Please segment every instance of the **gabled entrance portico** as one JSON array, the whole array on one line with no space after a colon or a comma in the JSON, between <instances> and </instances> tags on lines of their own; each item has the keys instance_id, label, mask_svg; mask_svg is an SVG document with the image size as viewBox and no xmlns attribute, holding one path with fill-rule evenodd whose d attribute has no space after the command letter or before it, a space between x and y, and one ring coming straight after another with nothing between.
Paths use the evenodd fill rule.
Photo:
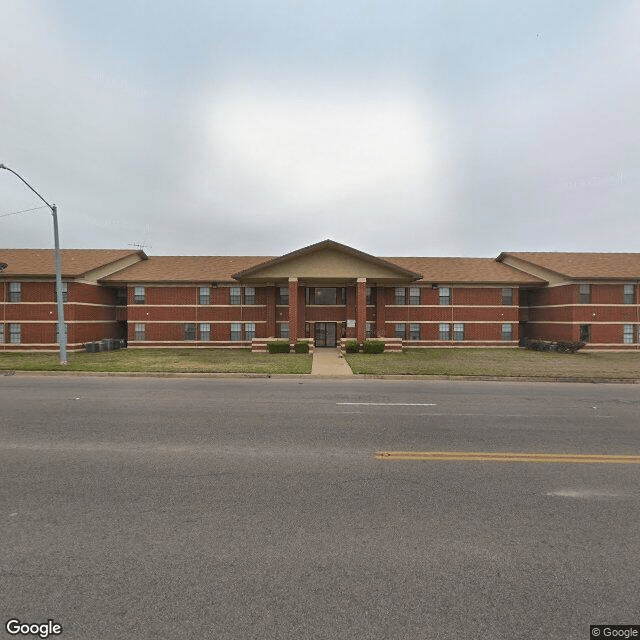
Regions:
<instances>
[{"instance_id":1,"label":"gabled entrance portico","mask_svg":"<svg viewBox=\"0 0 640 640\"><path fill-rule=\"evenodd\" d=\"M249 285L272 286L273 297L267 310L268 324L268 335L280 336L277 326L286 324L291 344L303 339L313 340L317 347L336 347L341 337L354 338L361 342L365 339L367 322L375 323L377 335L384 336L384 305L379 305L371 300L367 303L368 290L372 292L371 298L378 298L373 292L385 286L408 284L420 279L421 275L382 259L330 240L326 240L260 264L233 275L237 281ZM288 298L286 305L277 303L277 290L285 290Z\"/></svg>"}]
</instances>

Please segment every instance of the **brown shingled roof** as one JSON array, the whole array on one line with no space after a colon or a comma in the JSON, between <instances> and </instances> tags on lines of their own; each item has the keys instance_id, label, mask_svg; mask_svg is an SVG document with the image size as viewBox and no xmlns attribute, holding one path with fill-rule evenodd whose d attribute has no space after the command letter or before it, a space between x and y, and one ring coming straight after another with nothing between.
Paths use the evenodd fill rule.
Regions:
<instances>
[{"instance_id":1,"label":"brown shingled roof","mask_svg":"<svg viewBox=\"0 0 640 640\"><path fill-rule=\"evenodd\" d=\"M397 264L406 269L422 274L422 282L443 283L454 283L458 282L481 283L530 284L545 284L543 280L498 262L490 258L433 257L388 257L384 260Z\"/></svg>"},{"instance_id":2,"label":"brown shingled roof","mask_svg":"<svg viewBox=\"0 0 640 640\"><path fill-rule=\"evenodd\" d=\"M267 256L154 256L101 279L104 283L163 282L203 282L214 281L233 282L233 275L273 259ZM423 274L423 281L436 283L441 282L484 282L514 284L543 284L543 280L488 258L440 258L395 257L382 259L409 271Z\"/></svg>"},{"instance_id":3,"label":"brown shingled roof","mask_svg":"<svg viewBox=\"0 0 640 640\"><path fill-rule=\"evenodd\" d=\"M53 277L55 273L54 249L0 249L0 262L8 265L0 274L4 278L13 276L32 277ZM81 249L61 249L62 277L79 277L93 270L110 264L126 257L138 254L144 257L144 253L136 250Z\"/></svg>"},{"instance_id":4,"label":"brown shingled roof","mask_svg":"<svg viewBox=\"0 0 640 640\"><path fill-rule=\"evenodd\" d=\"M159 256L149 258L99 280L112 283L127 282L197 282L220 281L233 281L232 274L254 266L271 259L267 256Z\"/></svg>"},{"instance_id":5,"label":"brown shingled roof","mask_svg":"<svg viewBox=\"0 0 640 640\"><path fill-rule=\"evenodd\" d=\"M572 279L635 279L640 278L640 253L599 253L565 252L502 252L497 260L510 256L522 260Z\"/></svg>"}]
</instances>

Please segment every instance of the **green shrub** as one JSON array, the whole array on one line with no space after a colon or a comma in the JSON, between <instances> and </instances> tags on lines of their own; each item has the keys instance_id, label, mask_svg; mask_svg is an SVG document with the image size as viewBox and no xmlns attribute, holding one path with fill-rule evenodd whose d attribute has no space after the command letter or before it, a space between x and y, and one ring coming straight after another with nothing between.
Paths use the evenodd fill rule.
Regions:
<instances>
[{"instance_id":1,"label":"green shrub","mask_svg":"<svg viewBox=\"0 0 640 640\"><path fill-rule=\"evenodd\" d=\"M346 353L358 353L359 349L359 344L358 340L354 339L350 339L345 341L345 349Z\"/></svg>"},{"instance_id":2,"label":"green shrub","mask_svg":"<svg viewBox=\"0 0 640 640\"><path fill-rule=\"evenodd\" d=\"M290 353L290 345L288 341L282 340L278 340L276 341L271 341L267 342L267 348L268 352L272 354L277 353Z\"/></svg>"},{"instance_id":3,"label":"green shrub","mask_svg":"<svg viewBox=\"0 0 640 640\"><path fill-rule=\"evenodd\" d=\"M295 344L294 350L296 352L294 353L303 354L309 353L309 343L306 341L300 341Z\"/></svg>"},{"instance_id":4,"label":"green shrub","mask_svg":"<svg viewBox=\"0 0 640 640\"><path fill-rule=\"evenodd\" d=\"M373 340L369 339L364 341L363 346L363 353L372 353L374 354L383 353L385 345L385 342L380 340Z\"/></svg>"}]
</instances>

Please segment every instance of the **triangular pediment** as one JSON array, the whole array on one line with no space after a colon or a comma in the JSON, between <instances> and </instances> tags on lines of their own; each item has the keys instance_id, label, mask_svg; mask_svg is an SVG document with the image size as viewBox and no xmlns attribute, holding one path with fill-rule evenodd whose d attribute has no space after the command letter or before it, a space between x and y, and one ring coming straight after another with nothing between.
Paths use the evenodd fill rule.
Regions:
<instances>
[{"instance_id":1,"label":"triangular pediment","mask_svg":"<svg viewBox=\"0 0 640 640\"><path fill-rule=\"evenodd\" d=\"M326 240L270 260L235 274L234 278L241 282L283 282L293 277L305 282L325 282L329 283L350 282L363 277L372 282L410 282L420 279L421 275L408 270L388 261L357 250L331 240Z\"/></svg>"}]
</instances>

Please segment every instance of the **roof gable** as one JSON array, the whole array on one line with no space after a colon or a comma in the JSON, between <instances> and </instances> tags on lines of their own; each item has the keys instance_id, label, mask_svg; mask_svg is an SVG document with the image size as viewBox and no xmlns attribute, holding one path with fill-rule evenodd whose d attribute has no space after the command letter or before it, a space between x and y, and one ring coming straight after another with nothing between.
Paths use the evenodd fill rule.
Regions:
<instances>
[{"instance_id":1,"label":"roof gable","mask_svg":"<svg viewBox=\"0 0 640 640\"><path fill-rule=\"evenodd\" d=\"M80 249L61 249L61 269L63 278L82 278L97 279L100 275L116 271L123 268L128 263L146 259L144 252L137 250ZM13 277L44 278L54 277L55 273L54 249L0 249L0 262L8 264L0 275L5 278Z\"/></svg>"},{"instance_id":2,"label":"roof gable","mask_svg":"<svg viewBox=\"0 0 640 640\"><path fill-rule=\"evenodd\" d=\"M607 253L585 252L502 252L497 260L528 272L536 274L543 272L555 274L569 280L591 280L602 279L622 280L629 279L634 280L640 278L640 253Z\"/></svg>"},{"instance_id":3,"label":"roof gable","mask_svg":"<svg viewBox=\"0 0 640 640\"><path fill-rule=\"evenodd\" d=\"M329 281L336 281L354 280L361 277L373 281L382 282L389 281L398 282L405 281L410 282L420 279L420 274L393 263L331 240L326 240L261 263L234 274L234 278L241 282L257 282L280 281L293 277L309 282L316 280Z\"/></svg>"}]
</instances>

